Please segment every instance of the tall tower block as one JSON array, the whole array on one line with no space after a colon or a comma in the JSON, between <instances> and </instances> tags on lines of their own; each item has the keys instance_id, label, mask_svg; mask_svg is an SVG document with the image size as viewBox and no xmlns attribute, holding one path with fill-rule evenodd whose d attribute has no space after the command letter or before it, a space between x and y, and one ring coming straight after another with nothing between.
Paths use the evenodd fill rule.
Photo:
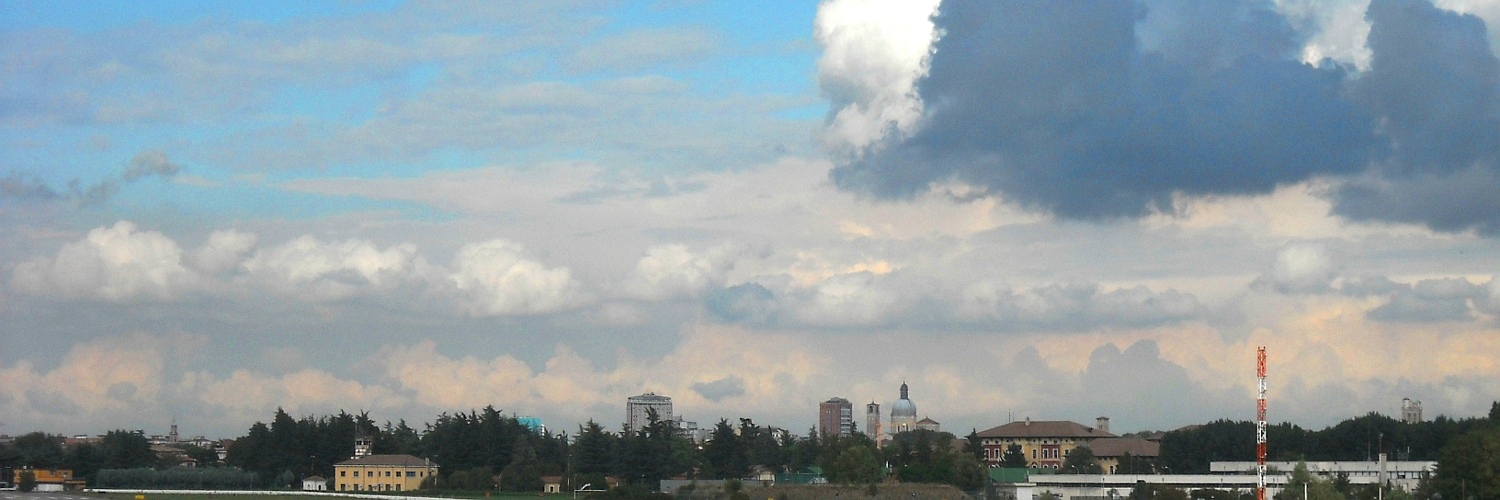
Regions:
<instances>
[{"instance_id":1,"label":"tall tower block","mask_svg":"<svg viewBox=\"0 0 1500 500\"><path fill-rule=\"evenodd\" d=\"M1256 495L1257 500L1266 500L1265 490L1267 468L1266 464L1267 448L1267 424L1266 420L1267 404L1266 398L1267 386L1266 382L1267 370L1267 360L1266 349L1263 345L1257 349L1257 373L1258 387L1256 432L1257 452L1257 467L1258 479Z\"/></svg>"}]
</instances>

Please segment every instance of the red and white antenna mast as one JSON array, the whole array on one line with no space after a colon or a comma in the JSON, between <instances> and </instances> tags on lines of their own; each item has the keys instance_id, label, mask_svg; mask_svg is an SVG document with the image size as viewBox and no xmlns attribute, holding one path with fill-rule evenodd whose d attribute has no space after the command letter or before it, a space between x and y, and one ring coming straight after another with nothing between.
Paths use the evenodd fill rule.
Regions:
<instances>
[{"instance_id":1,"label":"red and white antenna mast","mask_svg":"<svg viewBox=\"0 0 1500 500\"><path fill-rule=\"evenodd\" d=\"M1266 500L1265 490L1266 486L1266 476L1267 468L1266 464L1267 448L1267 424L1266 420L1267 404L1266 396L1267 388L1266 378L1267 372L1267 363L1266 348L1262 346L1257 349L1257 369L1258 389L1256 435L1258 485L1256 493L1256 500Z\"/></svg>"}]
</instances>

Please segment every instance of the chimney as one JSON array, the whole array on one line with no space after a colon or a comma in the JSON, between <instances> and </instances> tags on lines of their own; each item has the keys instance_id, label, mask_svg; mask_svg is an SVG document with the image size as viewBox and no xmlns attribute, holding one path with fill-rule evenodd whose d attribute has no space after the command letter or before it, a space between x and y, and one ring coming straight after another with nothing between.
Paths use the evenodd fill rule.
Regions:
<instances>
[{"instance_id":1,"label":"chimney","mask_svg":"<svg viewBox=\"0 0 1500 500\"><path fill-rule=\"evenodd\" d=\"M1025 418L1025 422L1024 425L1027 426L1031 425L1031 420L1029 416Z\"/></svg>"},{"instance_id":2,"label":"chimney","mask_svg":"<svg viewBox=\"0 0 1500 500\"><path fill-rule=\"evenodd\" d=\"M1101 431L1107 433L1109 432L1109 417L1105 416L1101 416L1096 418L1096 428Z\"/></svg>"}]
</instances>

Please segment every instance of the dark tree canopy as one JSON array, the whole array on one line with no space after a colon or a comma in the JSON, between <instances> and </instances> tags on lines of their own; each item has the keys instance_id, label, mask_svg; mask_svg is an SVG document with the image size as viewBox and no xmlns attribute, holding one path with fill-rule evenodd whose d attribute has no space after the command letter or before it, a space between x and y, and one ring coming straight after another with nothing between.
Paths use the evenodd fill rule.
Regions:
<instances>
[{"instance_id":1,"label":"dark tree canopy","mask_svg":"<svg viewBox=\"0 0 1500 500\"><path fill-rule=\"evenodd\" d=\"M1059 472L1069 474L1098 474L1103 473L1103 469L1097 458L1089 447L1085 446L1078 446L1071 450L1065 458Z\"/></svg>"},{"instance_id":2,"label":"dark tree canopy","mask_svg":"<svg viewBox=\"0 0 1500 500\"><path fill-rule=\"evenodd\" d=\"M1435 478L1437 492L1445 499L1466 499L1472 497L1478 500L1491 500L1500 499L1500 425L1494 425L1466 433L1451 440L1441 451Z\"/></svg>"},{"instance_id":3,"label":"dark tree canopy","mask_svg":"<svg viewBox=\"0 0 1500 500\"><path fill-rule=\"evenodd\" d=\"M1017 444L1009 444L1003 452L1000 462L1000 467L1015 468L1024 468L1028 466L1028 462L1021 445Z\"/></svg>"}]
</instances>

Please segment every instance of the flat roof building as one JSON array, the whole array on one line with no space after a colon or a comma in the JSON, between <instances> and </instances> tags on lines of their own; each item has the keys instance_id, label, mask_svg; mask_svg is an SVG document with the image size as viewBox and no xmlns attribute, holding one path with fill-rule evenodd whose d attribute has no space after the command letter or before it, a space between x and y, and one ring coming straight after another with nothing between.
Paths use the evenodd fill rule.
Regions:
<instances>
[{"instance_id":1,"label":"flat roof building","mask_svg":"<svg viewBox=\"0 0 1500 500\"><path fill-rule=\"evenodd\" d=\"M835 397L819 404L819 429L822 436L832 436L847 437L853 434L853 406L849 400L839 397Z\"/></svg>"},{"instance_id":2,"label":"flat roof building","mask_svg":"<svg viewBox=\"0 0 1500 500\"><path fill-rule=\"evenodd\" d=\"M673 405L670 397L658 395L650 391L641 395L629 397L627 401L626 414L626 429L632 432L641 430L649 424L649 414L654 410L658 419L669 423L674 422Z\"/></svg>"}]
</instances>

